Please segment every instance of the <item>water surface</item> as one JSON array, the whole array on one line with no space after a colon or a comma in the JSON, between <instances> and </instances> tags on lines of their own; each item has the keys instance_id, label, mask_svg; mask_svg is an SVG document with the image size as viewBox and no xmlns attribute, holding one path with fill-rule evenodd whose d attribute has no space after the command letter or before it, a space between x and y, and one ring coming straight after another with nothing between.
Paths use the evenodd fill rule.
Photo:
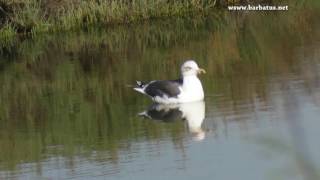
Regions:
<instances>
[{"instance_id":1,"label":"water surface","mask_svg":"<svg viewBox=\"0 0 320 180\"><path fill-rule=\"evenodd\" d=\"M171 179L315 179L320 166L319 120L320 112L320 25L317 11L302 11L275 13L254 12L238 13L223 12L207 17L197 17L190 19L173 19L123 26L92 28L77 32L72 32L22 39L8 46L1 48L0 75L0 179L25 179ZM206 96L204 102L174 107L158 107L158 111L170 112L176 118L143 118L137 114L147 110L152 110L152 102L146 97L136 93L127 86L138 80L171 79L179 77L179 66L185 59L195 59L208 73L201 76ZM189 112L187 117L180 116Z\"/></svg>"}]
</instances>

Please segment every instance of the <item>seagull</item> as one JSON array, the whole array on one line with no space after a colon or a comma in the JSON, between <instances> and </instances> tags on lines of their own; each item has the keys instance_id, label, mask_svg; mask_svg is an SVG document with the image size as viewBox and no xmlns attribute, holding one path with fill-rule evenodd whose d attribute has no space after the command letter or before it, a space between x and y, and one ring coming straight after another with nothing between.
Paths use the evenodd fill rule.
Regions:
<instances>
[{"instance_id":1,"label":"seagull","mask_svg":"<svg viewBox=\"0 0 320 180\"><path fill-rule=\"evenodd\" d=\"M145 83L141 81L136 81L137 84L134 90L150 97L154 102L164 104L173 104L200 101L204 99L204 95L203 88L201 82L197 76L197 75L201 73L205 73L205 70L198 67L197 63L193 60L187 60L182 64L181 69L181 78L174 80L160 80L150 81L149 83Z\"/></svg>"}]
</instances>

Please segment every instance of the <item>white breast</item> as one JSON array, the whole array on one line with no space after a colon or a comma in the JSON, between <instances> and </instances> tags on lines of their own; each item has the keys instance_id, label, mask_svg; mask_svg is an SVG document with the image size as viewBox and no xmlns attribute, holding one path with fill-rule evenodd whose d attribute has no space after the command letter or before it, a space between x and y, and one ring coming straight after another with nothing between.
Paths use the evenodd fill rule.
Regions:
<instances>
[{"instance_id":1,"label":"white breast","mask_svg":"<svg viewBox=\"0 0 320 180\"><path fill-rule=\"evenodd\" d=\"M183 84L181 88L181 93L178 97L180 101L180 102L184 102L199 101L204 99L204 94L201 82L197 76L187 76L183 78Z\"/></svg>"}]
</instances>

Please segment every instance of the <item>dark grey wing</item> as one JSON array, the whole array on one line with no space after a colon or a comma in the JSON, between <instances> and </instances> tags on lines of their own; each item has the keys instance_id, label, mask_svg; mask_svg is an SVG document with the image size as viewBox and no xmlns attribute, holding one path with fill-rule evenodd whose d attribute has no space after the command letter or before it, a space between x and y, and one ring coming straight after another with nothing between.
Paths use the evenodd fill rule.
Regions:
<instances>
[{"instance_id":1,"label":"dark grey wing","mask_svg":"<svg viewBox=\"0 0 320 180\"><path fill-rule=\"evenodd\" d=\"M157 96L162 97L165 95L168 97L177 97L180 93L180 89L179 87L181 86L182 82L181 80L171 80L167 81L155 81L151 83L146 87L145 91L149 96L153 97Z\"/></svg>"}]
</instances>

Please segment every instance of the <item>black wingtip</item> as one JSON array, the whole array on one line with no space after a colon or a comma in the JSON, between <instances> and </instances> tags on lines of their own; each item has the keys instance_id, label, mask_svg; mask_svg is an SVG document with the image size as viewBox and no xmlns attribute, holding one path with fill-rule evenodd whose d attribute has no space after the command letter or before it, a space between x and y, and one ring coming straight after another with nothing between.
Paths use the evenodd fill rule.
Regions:
<instances>
[{"instance_id":1,"label":"black wingtip","mask_svg":"<svg viewBox=\"0 0 320 180\"><path fill-rule=\"evenodd\" d=\"M143 88L145 84L144 82L140 81L136 81L137 86L141 88Z\"/></svg>"}]
</instances>

